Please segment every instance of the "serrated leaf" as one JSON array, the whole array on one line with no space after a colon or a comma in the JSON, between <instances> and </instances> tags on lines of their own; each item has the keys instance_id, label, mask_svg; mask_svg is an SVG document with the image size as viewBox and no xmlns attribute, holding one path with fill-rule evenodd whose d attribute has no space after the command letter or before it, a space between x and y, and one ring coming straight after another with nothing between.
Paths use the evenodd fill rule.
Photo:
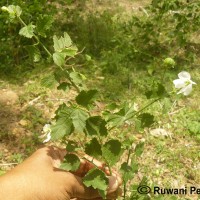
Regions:
<instances>
[{"instance_id":1,"label":"serrated leaf","mask_svg":"<svg viewBox=\"0 0 200 200\"><path fill-rule=\"evenodd\" d=\"M67 48L61 51L65 54L65 56L74 57L77 53L78 50L76 46L72 46L72 47Z\"/></svg>"},{"instance_id":2,"label":"serrated leaf","mask_svg":"<svg viewBox=\"0 0 200 200\"><path fill-rule=\"evenodd\" d=\"M92 188L97 189L101 191L100 193L105 200L106 194L106 189L107 191L109 181L104 172L99 169L95 168L92 169L87 173L83 179L83 183L88 187L94 187Z\"/></svg>"},{"instance_id":3,"label":"serrated leaf","mask_svg":"<svg viewBox=\"0 0 200 200\"><path fill-rule=\"evenodd\" d=\"M62 169L69 171L75 171L79 169L80 165L80 161L79 157L74 154L67 154L64 158L64 160L60 167Z\"/></svg>"},{"instance_id":4,"label":"serrated leaf","mask_svg":"<svg viewBox=\"0 0 200 200\"><path fill-rule=\"evenodd\" d=\"M86 78L85 76L77 72L74 71L70 73L70 77L74 83L78 84L82 84L83 80L87 79Z\"/></svg>"},{"instance_id":5,"label":"serrated leaf","mask_svg":"<svg viewBox=\"0 0 200 200\"><path fill-rule=\"evenodd\" d=\"M42 36L42 37L46 37L46 31L50 29L54 20L52 16L48 15L44 14L46 15L40 15L37 20L36 26L38 34Z\"/></svg>"},{"instance_id":6,"label":"serrated leaf","mask_svg":"<svg viewBox=\"0 0 200 200\"><path fill-rule=\"evenodd\" d=\"M66 107L68 106L64 103L60 105L58 109L57 109L55 113L56 113L56 117L55 118L57 119L68 116L69 118L73 110L71 107Z\"/></svg>"},{"instance_id":7,"label":"serrated leaf","mask_svg":"<svg viewBox=\"0 0 200 200\"><path fill-rule=\"evenodd\" d=\"M69 77L68 72L67 70L63 70L59 68L54 72L55 78L57 81L57 82L61 83L62 82L66 82L66 79L68 79L68 75Z\"/></svg>"},{"instance_id":8,"label":"serrated leaf","mask_svg":"<svg viewBox=\"0 0 200 200\"><path fill-rule=\"evenodd\" d=\"M91 103L92 103L92 102L94 98L97 93L97 90L93 90L85 91L84 90L80 92L76 98L76 101L78 104L83 106L86 107Z\"/></svg>"},{"instance_id":9,"label":"serrated leaf","mask_svg":"<svg viewBox=\"0 0 200 200\"><path fill-rule=\"evenodd\" d=\"M56 65L60 67L64 66L65 62L65 54L61 52L56 52L54 53L53 54L53 60Z\"/></svg>"},{"instance_id":10,"label":"serrated leaf","mask_svg":"<svg viewBox=\"0 0 200 200\"><path fill-rule=\"evenodd\" d=\"M86 124L86 120L87 120L89 116L88 113L87 113L84 111L80 109L73 109L73 110L70 116L71 116L72 122L74 126L76 131L81 132L83 132L84 128L85 130Z\"/></svg>"},{"instance_id":11,"label":"serrated leaf","mask_svg":"<svg viewBox=\"0 0 200 200\"><path fill-rule=\"evenodd\" d=\"M49 75L45 77L41 80L41 86L45 87L50 88L54 87L57 82L55 79L55 77L52 73L51 75Z\"/></svg>"},{"instance_id":12,"label":"serrated leaf","mask_svg":"<svg viewBox=\"0 0 200 200\"><path fill-rule=\"evenodd\" d=\"M73 132L74 127L73 126L72 120L70 116L72 111L72 109L66 106L67 105L63 103L63 104L59 106L59 107L56 111L56 118L55 116L56 121L55 125L52 125L51 128L51 136L52 140L62 139L64 136L69 135Z\"/></svg>"},{"instance_id":13,"label":"serrated leaf","mask_svg":"<svg viewBox=\"0 0 200 200\"><path fill-rule=\"evenodd\" d=\"M27 46L26 45L26 49L28 50L29 55L34 62L39 62L41 58L40 50L35 46L31 45Z\"/></svg>"},{"instance_id":14,"label":"serrated leaf","mask_svg":"<svg viewBox=\"0 0 200 200\"><path fill-rule=\"evenodd\" d=\"M58 38L55 34L53 37L54 45L54 49L56 52L60 52L66 48L71 46L72 45L72 41L69 35L65 32L64 35L64 37L61 36L58 40Z\"/></svg>"},{"instance_id":15,"label":"serrated leaf","mask_svg":"<svg viewBox=\"0 0 200 200\"><path fill-rule=\"evenodd\" d=\"M147 99L154 98L167 97L168 95L168 94L164 86L160 83L154 83L151 88L153 88L153 90L148 90L145 94L147 98Z\"/></svg>"},{"instance_id":16,"label":"serrated leaf","mask_svg":"<svg viewBox=\"0 0 200 200\"><path fill-rule=\"evenodd\" d=\"M69 74L71 80L75 85L81 89L85 89L86 87L83 82L86 78L84 75L74 71Z\"/></svg>"},{"instance_id":17,"label":"serrated leaf","mask_svg":"<svg viewBox=\"0 0 200 200\"><path fill-rule=\"evenodd\" d=\"M93 138L90 142L85 144L85 152L89 155L94 157L97 158L102 155L101 146L96 138Z\"/></svg>"},{"instance_id":18,"label":"serrated leaf","mask_svg":"<svg viewBox=\"0 0 200 200\"><path fill-rule=\"evenodd\" d=\"M20 29L19 34L20 35L21 35L28 38L32 38L34 35L34 30L36 26L31 23L29 25L25 26L24 27Z\"/></svg>"},{"instance_id":19,"label":"serrated leaf","mask_svg":"<svg viewBox=\"0 0 200 200\"><path fill-rule=\"evenodd\" d=\"M116 113L112 114L108 115L110 114L107 115L107 120L110 125L110 126L115 127L121 126L122 124L128 120L129 120L134 116L135 112L135 107L134 105L130 105L127 103L125 103L121 109Z\"/></svg>"},{"instance_id":20,"label":"serrated leaf","mask_svg":"<svg viewBox=\"0 0 200 200\"><path fill-rule=\"evenodd\" d=\"M57 140L61 139L65 136L70 135L73 131L73 126L72 121L67 115L66 117L62 117L57 120L55 125L52 125L51 128L51 139L53 140Z\"/></svg>"},{"instance_id":21,"label":"serrated leaf","mask_svg":"<svg viewBox=\"0 0 200 200\"><path fill-rule=\"evenodd\" d=\"M59 90L68 91L70 86L70 84L66 82L62 82L57 88Z\"/></svg>"},{"instance_id":22,"label":"serrated leaf","mask_svg":"<svg viewBox=\"0 0 200 200\"><path fill-rule=\"evenodd\" d=\"M139 157L140 155L141 157L142 152L143 154L144 148L144 142L140 142L142 143L137 144L135 148L135 155Z\"/></svg>"},{"instance_id":23,"label":"serrated leaf","mask_svg":"<svg viewBox=\"0 0 200 200\"><path fill-rule=\"evenodd\" d=\"M131 166L129 165L125 162L121 165L120 173L121 172L123 179L125 183L129 180L131 180L135 177L134 176L138 169L138 165L137 164L133 164L132 162Z\"/></svg>"},{"instance_id":24,"label":"serrated leaf","mask_svg":"<svg viewBox=\"0 0 200 200\"><path fill-rule=\"evenodd\" d=\"M105 143L102 147L102 151L103 157L106 161L107 162L108 162L110 166L113 166L118 161L120 157L122 152L121 149L121 143L117 140L109 140L109 141Z\"/></svg>"},{"instance_id":25,"label":"serrated leaf","mask_svg":"<svg viewBox=\"0 0 200 200\"><path fill-rule=\"evenodd\" d=\"M99 116L95 116L88 118L86 122L86 133L89 135L98 135L102 137L103 136L107 136L108 132L106 126L106 121L104 120Z\"/></svg>"},{"instance_id":26,"label":"serrated leaf","mask_svg":"<svg viewBox=\"0 0 200 200\"><path fill-rule=\"evenodd\" d=\"M142 128L149 127L155 122L154 120L154 116L148 113L142 113L144 114L140 114L138 117L138 120L139 118L141 122L141 126Z\"/></svg>"},{"instance_id":27,"label":"serrated leaf","mask_svg":"<svg viewBox=\"0 0 200 200\"><path fill-rule=\"evenodd\" d=\"M9 5L8 7L4 6L1 8L3 11L7 11L8 12L11 19L13 19L15 16L20 17L20 16L22 12L22 10L19 6Z\"/></svg>"}]
</instances>

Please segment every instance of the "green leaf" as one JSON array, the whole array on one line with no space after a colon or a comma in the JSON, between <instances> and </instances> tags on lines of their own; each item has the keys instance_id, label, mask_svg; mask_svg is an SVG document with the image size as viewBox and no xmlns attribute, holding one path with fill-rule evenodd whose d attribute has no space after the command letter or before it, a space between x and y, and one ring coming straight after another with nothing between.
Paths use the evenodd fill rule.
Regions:
<instances>
[{"instance_id":1,"label":"green leaf","mask_svg":"<svg viewBox=\"0 0 200 200\"><path fill-rule=\"evenodd\" d=\"M65 62L65 54L61 52L55 52L53 55L53 60L56 65L60 67L64 66Z\"/></svg>"},{"instance_id":2,"label":"green leaf","mask_svg":"<svg viewBox=\"0 0 200 200\"><path fill-rule=\"evenodd\" d=\"M122 148L127 149L127 150L133 147L132 146L132 145L135 140L135 138L133 137L129 137L125 139L122 143ZM124 134L123 135L124 137Z\"/></svg>"},{"instance_id":3,"label":"green leaf","mask_svg":"<svg viewBox=\"0 0 200 200\"><path fill-rule=\"evenodd\" d=\"M23 36L28 38L32 38L34 35L34 30L36 26L31 23L29 25L25 26L24 27L20 29L19 34Z\"/></svg>"},{"instance_id":4,"label":"green leaf","mask_svg":"<svg viewBox=\"0 0 200 200\"><path fill-rule=\"evenodd\" d=\"M69 74L71 80L75 85L81 89L85 89L86 87L83 82L86 78L86 77L82 74L74 71Z\"/></svg>"},{"instance_id":5,"label":"green leaf","mask_svg":"<svg viewBox=\"0 0 200 200\"><path fill-rule=\"evenodd\" d=\"M74 57L77 53L78 50L76 46L72 46L72 47L67 48L61 51L65 54L65 56Z\"/></svg>"},{"instance_id":6,"label":"green leaf","mask_svg":"<svg viewBox=\"0 0 200 200\"><path fill-rule=\"evenodd\" d=\"M51 131L52 129L51 136L52 140L62 139L64 136L69 135L73 132L74 127L73 126L72 120L70 116L72 112L72 109L66 106L67 105L63 103L63 104L59 106L59 107L56 111L56 115L55 120L56 118L56 124L51 126Z\"/></svg>"},{"instance_id":7,"label":"green leaf","mask_svg":"<svg viewBox=\"0 0 200 200\"><path fill-rule=\"evenodd\" d=\"M159 97L163 97L168 96L168 94L164 86L165 85L163 85L159 83L157 87L157 96Z\"/></svg>"},{"instance_id":8,"label":"green leaf","mask_svg":"<svg viewBox=\"0 0 200 200\"><path fill-rule=\"evenodd\" d=\"M139 118L141 122L141 126L142 128L149 127L155 122L154 120L154 116L148 113L142 113L144 114L140 114L138 117L138 120Z\"/></svg>"},{"instance_id":9,"label":"green leaf","mask_svg":"<svg viewBox=\"0 0 200 200\"><path fill-rule=\"evenodd\" d=\"M27 47L26 45L27 52L28 50L29 55L34 62L39 62L41 58L40 50L35 46L33 45L28 45Z\"/></svg>"},{"instance_id":10,"label":"green leaf","mask_svg":"<svg viewBox=\"0 0 200 200\"><path fill-rule=\"evenodd\" d=\"M64 160L60 167L62 169L69 171L74 171L78 170L80 165L80 161L79 157L74 154L67 154L64 158Z\"/></svg>"},{"instance_id":11,"label":"green leaf","mask_svg":"<svg viewBox=\"0 0 200 200\"><path fill-rule=\"evenodd\" d=\"M70 84L66 82L62 82L57 88L59 90L68 91L70 86Z\"/></svg>"},{"instance_id":12,"label":"green leaf","mask_svg":"<svg viewBox=\"0 0 200 200\"><path fill-rule=\"evenodd\" d=\"M86 124L86 120L87 120L89 116L88 113L87 113L84 111L80 109L73 109L72 114L71 112L71 117L73 125L74 125L76 131L81 132L83 132L84 128L85 130Z\"/></svg>"},{"instance_id":13,"label":"green leaf","mask_svg":"<svg viewBox=\"0 0 200 200\"><path fill-rule=\"evenodd\" d=\"M166 90L165 88L161 83L157 82L155 83L153 83L151 88L153 88L153 91L152 89L147 91L145 94L147 98L148 99L152 98L165 97L169 96L169 95Z\"/></svg>"},{"instance_id":14,"label":"green leaf","mask_svg":"<svg viewBox=\"0 0 200 200\"><path fill-rule=\"evenodd\" d=\"M78 104L83 106L86 107L91 103L92 103L94 98L97 93L97 90L93 90L85 91L84 90L80 92L76 98L76 101Z\"/></svg>"},{"instance_id":15,"label":"green leaf","mask_svg":"<svg viewBox=\"0 0 200 200\"><path fill-rule=\"evenodd\" d=\"M135 155L139 157L140 155L141 157L142 152L143 154L144 148L144 142L140 142L142 143L137 144L135 148Z\"/></svg>"},{"instance_id":16,"label":"green leaf","mask_svg":"<svg viewBox=\"0 0 200 200\"><path fill-rule=\"evenodd\" d=\"M10 5L7 7L5 6L1 7L2 11L7 11L9 13L9 17L12 19L16 17L14 16L20 17L20 16L22 12L21 8L18 6Z\"/></svg>"},{"instance_id":17,"label":"green leaf","mask_svg":"<svg viewBox=\"0 0 200 200\"><path fill-rule=\"evenodd\" d=\"M100 193L105 200L106 195L106 191L108 187L109 181L104 172L99 169L95 168L92 169L87 173L83 179L83 183L88 187L94 187L92 188L97 189L101 192Z\"/></svg>"},{"instance_id":18,"label":"green leaf","mask_svg":"<svg viewBox=\"0 0 200 200\"><path fill-rule=\"evenodd\" d=\"M99 116L93 116L89 118L88 118L86 122L86 132L88 135L92 135L107 136L108 132L106 126L106 121L104 120Z\"/></svg>"},{"instance_id":19,"label":"green leaf","mask_svg":"<svg viewBox=\"0 0 200 200\"><path fill-rule=\"evenodd\" d=\"M41 80L41 86L49 88L52 88L56 85L57 81L56 82L54 74L51 74L45 77Z\"/></svg>"},{"instance_id":20,"label":"green leaf","mask_svg":"<svg viewBox=\"0 0 200 200\"><path fill-rule=\"evenodd\" d=\"M71 107L66 107L68 106L64 103L60 105L58 109L57 109L55 113L56 113L56 117L55 118L57 119L68 116L69 118L73 110Z\"/></svg>"},{"instance_id":21,"label":"green leaf","mask_svg":"<svg viewBox=\"0 0 200 200\"><path fill-rule=\"evenodd\" d=\"M110 126L113 127L117 127L123 125L124 122L131 119L134 116L135 112L135 107L134 105L130 105L127 103L125 103L122 108L118 112L113 114L107 115L107 120Z\"/></svg>"},{"instance_id":22,"label":"green leaf","mask_svg":"<svg viewBox=\"0 0 200 200\"><path fill-rule=\"evenodd\" d=\"M38 34L42 36L42 37L46 37L46 33L48 29L49 30L52 26L52 22L53 24L54 20L52 16L48 15L44 14L46 15L39 15L39 17L37 19L36 27Z\"/></svg>"},{"instance_id":23,"label":"green leaf","mask_svg":"<svg viewBox=\"0 0 200 200\"><path fill-rule=\"evenodd\" d=\"M72 41L69 35L65 32L64 35L64 37L61 36L59 40L58 38L55 34L53 37L54 46L54 50L57 52L60 52L66 48L71 46L72 45Z\"/></svg>"},{"instance_id":24,"label":"green leaf","mask_svg":"<svg viewBox=\"0 0 200 200\"><path fill-rule=\"evenodd\" d=\"M121 149L121 143L117 140L109 140L109 141L105 143L102 147L102 152L104 159L105 157L106 162L108 162L110 166L113 166L118 161L120 157L122 152Z\"/></svg>"},{"instance_id":25,"label":"green leaf","mask_svg":"<svg viewBox=\"0 0 200 200\"><path fill-rule=\"evenodd\" d=\"M132 180L133 179L135 174L138 170L138 165L134 163L134 164L132 163L130 167L125 161L121 166L120 172L121 172L123 179L125 183L129 180Z\"/></svg>"},{"instance_id":26,"label":"green leaf","mask_svg":"<svg viewBox=\"0 0 200 200\"><path fill-rule=\"evenodd\" d=\"M54 140L58 140L63 138L64 136L69 135L73 132L73 126L72 121L67 115L66 117L62 117L57 120L55 125L52 125L51 128L51 139Z\"/></svg>"},{"instance_id":27,"label":"green leaf","mask_svg":"<svg viewBox=\"0 0 200 200\"><path fill-rule=\"evenodd\" d=\"M93 138L90 142L85 144L85 152L89 155L94 157L97 158L102 155L101 146L96 138Z\"/></svg>"}]
</instances>

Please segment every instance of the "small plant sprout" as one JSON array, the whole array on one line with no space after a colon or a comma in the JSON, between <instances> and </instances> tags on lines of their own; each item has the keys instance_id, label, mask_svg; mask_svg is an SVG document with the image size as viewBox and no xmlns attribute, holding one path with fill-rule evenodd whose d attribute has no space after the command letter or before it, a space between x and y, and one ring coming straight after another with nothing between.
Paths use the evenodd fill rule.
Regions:
<instances>
[{"instance_id":1,"label":"small plant sprout","mask_svg":"<svg viewBox=\"0 0 200 200\"><path fill-rule=\"evenodd\" d=\"M45 143L49 141L50 141L51 137L51 131L50 124L45 124L45 126L43 128L43 132L44 134L39 137L42 138L46 137L46 139L42 141L44 142L42 143Z\"/></svg>"},{"instance_id":2,"label":"small plant sprout","mask_svg":"<svg viewBox=\"0 0 200 200\"><path fill-rule=\"evenodd\" d=\"M191 93L192 89L192 85L195 84L197 84L191 80L191 76L188 72L184 71L180 72L178 75L179 79L174 80L173 82L175 86L175 88L180 89L178 93L176 94L179 94L184 93L182 94L186 96L189 95Z\"/></svg>"}]
</instances>

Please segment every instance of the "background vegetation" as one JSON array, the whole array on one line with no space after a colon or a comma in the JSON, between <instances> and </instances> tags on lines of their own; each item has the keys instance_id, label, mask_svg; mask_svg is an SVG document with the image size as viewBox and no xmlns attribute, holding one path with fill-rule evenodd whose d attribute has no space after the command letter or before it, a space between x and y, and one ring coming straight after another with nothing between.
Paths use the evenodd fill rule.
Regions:
<instances>
[{"instance_id":1,"label":"background vegetation","mask_svg":"<svg viewBox=\"0 0 200 200\"><path fill-rule=\"evenodd\" d=\"M29 1L17 0L7 1L1 0L0 6L19 5L23 11L22 17L26 24L33 23L37 27L35 32L40 36L40 40L49 50L53 50L53 35L63 36L63 32L67 32L80 51L74 60L67 60L66 69L73 68L85 75L87 87L100 89L98 97L93 106L93 112L106 116L107 104L117 104L132 103L136 112L149 102L149 93L160 78L167 91L174 87L172 82L180 71L189 71L196 84L190 96L186 97L179 95L159 101L145 110L155 116L155 122L142 129L136 125L127 124L111 133L120 138L125 134L133 139L130 145L134 148L139 142L144 142L144 150L141 156L135 158L138 166L134 173L132 180L126 183L130 185L145 182L149 185L157 185L165 187L179 188L190 185L200 187L200 138L199 75L199 63L200 39L199 35L200 19L200 3L194 0L190 1L182 0L142 0L138 1L124 0L118 1L90 0L78 1L74 0L42 1ZM0 151L0 173L3 173L10 168L21 162L43 143L38 136L42 134L42 127L53 119L55 111L61 103L73 100L77 93L74 89L66 91L57 90L52 75L56 67L51 62L48 55L41 45L32 45L38 42L33 38L29 39L18 34L22 26L16 19L8 19L8 14L1 10L0 17L0 34L1 38L0 55L1 59L0 68ZM157 197L133 193L131 199L199 199L198 195L190 196L174 196ZM176 62L168 65L163 61L167 58L171 58ZM131 190L126 192L131 195Z\"/></svg>"}]
</instances>

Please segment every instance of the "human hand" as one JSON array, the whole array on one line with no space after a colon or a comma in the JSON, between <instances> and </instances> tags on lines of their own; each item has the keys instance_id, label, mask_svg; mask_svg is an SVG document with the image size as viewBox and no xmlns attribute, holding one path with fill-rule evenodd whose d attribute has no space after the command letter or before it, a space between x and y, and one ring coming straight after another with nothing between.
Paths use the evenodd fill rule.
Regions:
<instances>
[{"instance_id":1,"label":"human hand","mask_svg":"<svg viewBox=\"0 0 200 200\"><path fill-rule=\"evenodd\" d=\"M102 199L97 191L91 187L86 187L83 185L82 178L94 165L90 162L86 160L88 160L92 160L96 166L98 166L101 170L105 166L98 160L94 159L87 155L85 155L87 159L81 159L81 163L80 167L74 174L58 168L66 153L66 151L62 149L55 147L51 146L49 147L45 147L38 150L31 156L21 164L0 178L0 199L7 200L26 200L69 200L75 198L79 200L88 199L93 199L97 200ZM113 171L112 176L108 176L109 180L109 185L107 199L116 199L120 192L121 179L117 172Z\"/></svg>"}]
</instances>

